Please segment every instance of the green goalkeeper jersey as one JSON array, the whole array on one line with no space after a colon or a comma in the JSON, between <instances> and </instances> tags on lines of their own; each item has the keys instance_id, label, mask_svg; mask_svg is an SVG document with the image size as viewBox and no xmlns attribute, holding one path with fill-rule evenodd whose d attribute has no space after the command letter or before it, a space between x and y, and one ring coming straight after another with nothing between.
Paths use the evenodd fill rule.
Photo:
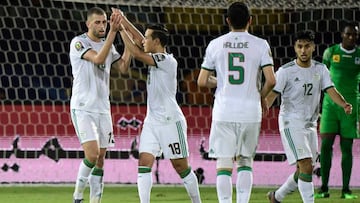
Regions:
<instances>
[{"instance_id":1,"label":"green goalkeeper jersey","mask_svg":"<svg viewBox=\"0 0 360 203\"><path fill-rule=\"evenodd\" d=\"M359 93L360 66L360 48L356 46L355 50L350 51L344 50L346 49L341 48L340 44L336 44L326 49L323 55L323 63L326 64L330 71L330 74L333 82L338 91L346 98L349 97L358 97Z\"/></svg>"},{"instance_id":2,"label":"green goalkeeper jersey","mask_svg":"<svg viewBox=\"0 0 360 203\"><path fill-rule=\"evenodd\" d=\"M337 133L346 138L360 138L359 127L357 129L359 117L358 113L360 112L358 109L359 100L360 96L359 91L360 67L360 48L355 48L354 50L348 51L342 48L340 44L336 44L326 49L323 55L323 63L327 65L330 71L330 75L333 82L338 91L342 94L347 101L353 105L353 110L351 115L345 115L343 108L335 104L326 93L323 101L322 110L322 114L320 122L320 134L333 133Z\"/></svg>"}]
</instances>

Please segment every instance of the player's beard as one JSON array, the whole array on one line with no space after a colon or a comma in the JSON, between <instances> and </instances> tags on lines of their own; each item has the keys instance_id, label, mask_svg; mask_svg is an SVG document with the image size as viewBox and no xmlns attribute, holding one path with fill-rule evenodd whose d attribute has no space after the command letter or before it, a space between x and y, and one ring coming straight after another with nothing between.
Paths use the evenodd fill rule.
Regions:
<instances>
[{"instance_id":1,"label":"player's beard","mask_svg":"<svg viewBox=\"0 0 360 203\"><path fill-rule=\"evenodd\" d=\"M300 61L301 62L305 64L308 64L310 62L311 58L307 56L299 56L298 58Z\"/></svg>"},{"instance_id":2,"label":"player's beard","mask_svg":"<svg viewBox=\"0 0 360 203\"><path fill-rule=\"evenodd\" d=\"M94 30L93 33L94 36L100 39L100 38L104 38L106 34L106 33L104 30L103 32Z\"/></svg>"}]
</instances>

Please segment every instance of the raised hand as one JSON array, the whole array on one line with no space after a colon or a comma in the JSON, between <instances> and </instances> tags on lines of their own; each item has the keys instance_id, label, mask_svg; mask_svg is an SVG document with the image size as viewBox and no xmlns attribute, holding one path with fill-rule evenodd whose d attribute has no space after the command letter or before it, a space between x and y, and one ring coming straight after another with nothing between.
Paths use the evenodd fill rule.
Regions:
<instances>
[{"instance_id":1,"label":"raised hand","mask_svg":"<svg viewBox=\"0 0 360 203\"><path fill-rule=\"evenodd\" d=\"M121 30L122 29L121 25L120 21L121 23L121 17L120 13L115 13L113 12L110 17L110 31L116 32Z\"/></svg>"}]
</instances>

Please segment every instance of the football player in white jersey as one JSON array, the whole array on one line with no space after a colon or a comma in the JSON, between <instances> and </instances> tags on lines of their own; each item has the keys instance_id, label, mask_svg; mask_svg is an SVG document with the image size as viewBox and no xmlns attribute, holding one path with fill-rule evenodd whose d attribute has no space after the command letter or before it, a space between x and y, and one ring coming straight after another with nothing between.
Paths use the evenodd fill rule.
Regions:
<instances>
[{"instance_id":1,"label":"football player in white jersey","mask_svg":"<svg viewBox=\"0 0 360 203\"><path fill-rule=\"evenodd\" d=\"M294 39L294 48L297 58L294 60L280 67L276 73L276 85L271 93L267 97L268 104L270 107L276 98L281 94L281 103L278 121L281 138L283 145L289 164L297 166L296 171L288 177L286 181L280 188L275 191L268 193L268 197L271 203L281 202L288 193L294 191L298 188L304 203L314 203L314 188L312 180L312 173L317 155L318 149L317 122L319 114L321 91L326 91L334 102L343 108L346 114L350 114L352 110L352 106L344 100L343 96L338 92L331 81L329 72L325 64L312 60L312 54L315 49L315 33L310 30L305 30L297 33Z\"/></svg>"},{"instance_id":2,"label":"football player in white jersey","mask_svg":"<svg viewBox=\"0 0 360 203\"><path fill-rule=\"evenodd\" d=\"M232 203L232 172L235 160L237 169L236 192L236 202L249 202L253 181L252 166L261 126L262 112L266 113L268 109L266 103L265 98L275 84L275 76L273 66L273 59L271 53L270 47L266 40L257 37L249 33L248 30L252 20L248 7L243 2L234 2L228 9L226 20L231 30L230 32L219 37L211 41L207 48L201 70L197 81L199 86L204 87L216 88L214 105L212 113L212 122L209 141L209 156L217 159L217 176L216 183L218 199L220 203ZM262 73L265 77L265 82L261 88L261 80ZM212 75L215 70L216 77Z\"/></svg>"},{"instance_id":3,"label":"football player in white jersey","mask_svg":"<svg viewBox=\"0 0 360 203\"><path fill-rule=\"evenodd\" d=\"M193 203L201 203L197 177L189 165L188 160L189 153L187 139L187 125L186 120L176 100L177 80L177 62L173 55L166 52L166 47L169 35L167 29L162 25L149 25L146 29L144 37L142 41L143 49L136 45L132 39L131 34L123 36L123 40L134 58L148 65L147 90L147 112L140 138L139 149L138 176L137 183L140 200L141 203L150 203L150 194L153 182L151 170L156 157L163 153L164 157L170 160L174 168L181 178L188 193ZM123 22L123 27L126 31L133 28L125 16Z\"/></svg>"},{"instance_id":4,"label":"football player in white jersey","mask_svg":"<svg viewBox=\"0 0 360 203\"><path fill-rule=\"evenodd\" d=\"M127 73L131 57L126 47L122 56L118 53L113 44L114 39L121 28L120 21L122 16L118 13L113 13L110 18L110 29L106 37L106 31L108 23L107 15L102 8L94 7L88 10L86 24L89 31L73 38L70 44L70 60L72 68L73 80L72 94L70 105L72 122L83 149L85 157L79 167L75 188L73 195L74 203L79 203L83 202L83 192L88 181L90 186L90 203L96 203L101 201L103 186L103 168L106 149L114 145L112 117L111 119L109 96L109 85L110 69L115 68L122 73Z\"/></svg>"}]
</instances>

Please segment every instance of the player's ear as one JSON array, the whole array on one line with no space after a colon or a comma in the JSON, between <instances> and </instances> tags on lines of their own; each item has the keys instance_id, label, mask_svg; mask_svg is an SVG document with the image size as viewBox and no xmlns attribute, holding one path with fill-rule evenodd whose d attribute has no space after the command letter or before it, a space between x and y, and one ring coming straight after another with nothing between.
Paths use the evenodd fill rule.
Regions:
<instances>
[{"instance_id":1,"label":"player's ear","mask_svg":"<svg viewBox=\"0 0 360 203\"><path fill-rule=\"evenodd\" d=\"M230 18L228 17L226 17L226 21L229 26L231 26Z\"/></svg>"},{"instance_id":2,"label":"player's ear","mask_svg":"<svg viewBox=\"0 0 360 203\"><path fill-rule=\"evenodd\" d=\"M155 38L154 40L156 44L161 45L160 39L159 38Z\"/></svg>"},{"instance_id":3,"label":"player's ear","mask_svg":"<svg viewBox=\"0 0 360 203\"><path fill-rule=\"evenodd\" d=\"M253 16L254 15L250 15L249 18L248 22L248 26L250 26L252 24Z\"/></svg>"}]
</instances>

